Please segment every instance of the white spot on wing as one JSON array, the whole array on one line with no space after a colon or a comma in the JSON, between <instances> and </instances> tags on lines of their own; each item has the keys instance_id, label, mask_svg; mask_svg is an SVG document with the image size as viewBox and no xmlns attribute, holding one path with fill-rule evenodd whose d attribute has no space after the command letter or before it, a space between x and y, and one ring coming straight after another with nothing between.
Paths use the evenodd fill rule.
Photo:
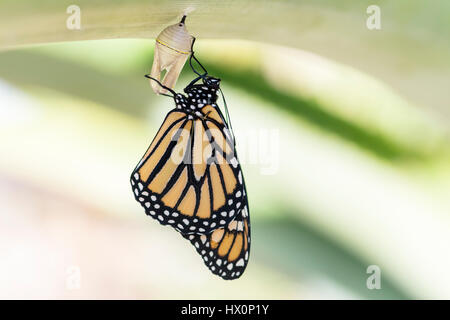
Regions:
<instances>
[{"instance_id":1,"label":"white spot on wing","mask_svg":"<svg viewBox=\"0 0 450 320\"><path fill-rule=\"evenodd\" d=\"M230 161L230 162L234 168L237 168L238 164L238 162L236 158L234 156Z\"/></svg>"}]
</instances>

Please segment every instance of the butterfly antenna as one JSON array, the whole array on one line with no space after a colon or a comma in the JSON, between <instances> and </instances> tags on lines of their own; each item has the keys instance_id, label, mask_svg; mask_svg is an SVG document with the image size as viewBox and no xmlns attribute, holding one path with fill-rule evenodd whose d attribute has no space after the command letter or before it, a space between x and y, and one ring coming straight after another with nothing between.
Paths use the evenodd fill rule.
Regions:
<instances>
[{"instance_id":1,"label":"butterfly antenna","mask_svg":"<svg viewBox=\"0 0 450 320\"><path fill-rule=\"evenodd\" d=\"M164 85L158 80L152 77L148 74L146 74L145 77L156 82L157 83L163 88L167 90L173 94L173 96L163 93L159 93L162 95L174 98L176 96L176 92L170 88Z\"/></svg>"},{"instance_id":2,"label":"butterfly antenna","mask_svg":"<svg viewBox=\"0 0 450 320\"><path fill-rule=\"evenodd\" d=\"M229 113L225 97L224 98L224 94L221 88L219 88L220 94L221 92L222 99L224 103L225 112L226 120L227 123L230 129L231 134L233 141L234 146L235 144L235 138L233 130Z\"/></svg>"}]
</instances>

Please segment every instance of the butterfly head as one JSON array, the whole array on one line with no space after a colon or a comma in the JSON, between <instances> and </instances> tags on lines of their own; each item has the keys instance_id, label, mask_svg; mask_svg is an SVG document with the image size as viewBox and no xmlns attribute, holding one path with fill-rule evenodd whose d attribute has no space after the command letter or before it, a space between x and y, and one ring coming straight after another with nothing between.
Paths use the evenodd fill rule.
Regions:
<instances>
[{"instance_id":1,"label":"butterfly head","mask_svg":"<svg viewBox=\"0 0 450 320\"><path fill-rule=\"evenodd\" d=\"M207 86L215 91L219 89L220 85L220 79L218 78L213 77L209 76L207 76L203 79L203 83Z\"/></svg>"}]
</instances>

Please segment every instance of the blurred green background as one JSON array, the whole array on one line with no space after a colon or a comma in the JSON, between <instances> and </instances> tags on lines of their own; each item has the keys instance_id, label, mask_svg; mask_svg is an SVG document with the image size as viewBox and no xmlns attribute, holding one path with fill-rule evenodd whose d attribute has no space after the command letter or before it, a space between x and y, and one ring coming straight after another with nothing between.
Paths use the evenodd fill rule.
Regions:
<instances>
[{"instance_id":1,"label":"blurred green background","mask_svg":"<svg viewBox=\"0 0 450 320\"><path fill-rule=\"evenodd\" d=\"M130 39L78 41L19 47L5 42L7 49L0 52L0 298L29 298L252 299L386 299L450 298L449 254L450 232L450 149L447 90L425 104L421 76L429 75L428 87L444 88L433 69L448 70L448 63L425 56L416 57L404 47L405 63L420 65L420 80L408 82L408 89L394 86L402 76L408 77L408 68L396 70L397 77L390 84L367 71L301 48L301 38L290 48L287 38L276 44L264 43L263 38L243 37L260 41L197 39L197 56L212 74L221 78L237 140L237 148L246 178L252 223L252 249L250 263L243 277L235 281L224 281L210 274L193 248L176 233L148 218L134 200L129 183L129 175L152 139L173 102L165 97L155 96L143 75L150 71L154 41ZM381 268L381 290L369 290L366 285L370 264ZM436 26L430 15L416 22L431 26L427 30L437 36L448 31L448 25ZM186 65L176 88L179 92L194 77ZM420 8L419 2L402 2L405 10ZM79 287L72 288L73 270L78 272ZM383 42L386 52L398 43ZM325 23L322 27L325 40L330 30ZM361 12L362 30L366 16L363 8ZM418 99L402 92L417 92ZM377 61L370 61L370 68L377 68ZM363 40L359 49L364 52L367 48Z\"/></svg>"}]
</instances>

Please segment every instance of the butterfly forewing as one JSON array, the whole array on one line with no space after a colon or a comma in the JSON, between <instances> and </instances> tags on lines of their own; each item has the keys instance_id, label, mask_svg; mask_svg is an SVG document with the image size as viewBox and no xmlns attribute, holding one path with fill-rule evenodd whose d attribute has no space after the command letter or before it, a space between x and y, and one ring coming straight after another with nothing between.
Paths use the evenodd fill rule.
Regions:
<instances>
[{"instance_id":1,"label":"butterfly forewing","mask_svg":"<svg viewBox=\"0 0 450 320\"><path fill-rule=\"evenodd\" d=\"M131 181L136 200L144 207L146 213L159 221L162 225L170 225L183 234L213 232L216 228L226 226L233 220L244 204L239 200L244 191L241 169L236 156L233 143L230 139L221 114L216 105L206 105L194 113L178 108L169 112L152 143L132 174Z\"/></svg>"}]
</instances>

